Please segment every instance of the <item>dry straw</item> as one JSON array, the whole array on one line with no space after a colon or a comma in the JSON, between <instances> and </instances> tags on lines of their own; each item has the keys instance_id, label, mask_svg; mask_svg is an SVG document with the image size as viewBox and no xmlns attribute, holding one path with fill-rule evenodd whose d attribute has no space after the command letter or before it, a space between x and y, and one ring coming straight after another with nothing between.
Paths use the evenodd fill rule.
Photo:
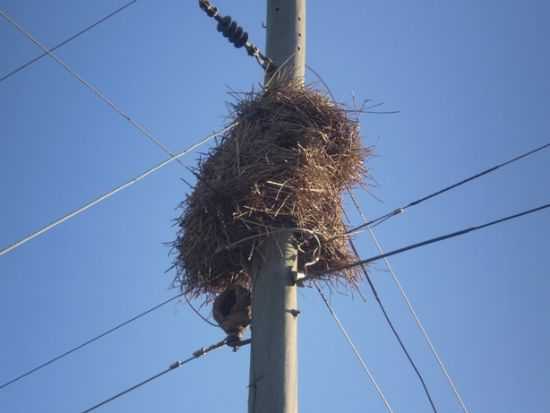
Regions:
<instances>
[{"instance_id":1,"label":"dry straw","mask_svg":"<svg viewBox=\"0 0 550 413\"><path fill-rule=\"evenodd\" d=\"M300 229L295 232L295 241L300 253L299 266L307 265L307 273L324 279L354 282L358 276L354 269L330 273L331 268L343 267L355 259L344 238L334 236L346 232L342 218L341 195L343 190L363 182L366 175L364 160L370 151L361 145L358 123L349 117L345 109L310 87L288 86L271 86L258 93L245 94L233 108L232 119L239 124L226 133L219 144L200 160L197 171L198 183L182 205L183 212L178 220L179 232L174 244L177 254L175 265L178 271L175 284L192 297L206 294L209 298L234 283L248 285L250 281L249 270L251 262L259 252L259 246L268 234L289 227Z\"/></svg>"}]
</instances>

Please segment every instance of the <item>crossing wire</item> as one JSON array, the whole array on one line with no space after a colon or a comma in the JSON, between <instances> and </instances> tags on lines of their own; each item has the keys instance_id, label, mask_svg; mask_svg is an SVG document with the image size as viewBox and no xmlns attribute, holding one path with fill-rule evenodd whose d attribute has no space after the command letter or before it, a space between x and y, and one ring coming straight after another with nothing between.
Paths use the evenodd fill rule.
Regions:
<instances>
[{"instance_id":1,"label":"crossing wire","mask_svg":"<svg viewBox=\"0 0 550 413\"><path fill-rule=\"evenodd\" d=\"M4 80L38 60L47 55L49 55L91 90L118 113L146 135L150 139L179 162L181 163L178 157L167 149L161 142L156 139L140 125L133 121L130 117L120 110L96 88L84 80L59 59L52 52L78 37L104 21L118 13L136 2L135 0L124 5L95 23L48 50L43 46L4 12L0 9L0 14L9 22L13 24L16 28L24 34L46 52L4 76L0 78L0 82ZM380 223L393 216L402 213L406 209L419 204L441 194L498 169L501 167L521 159L550 146L549 143L503 163L488 169L459 182L404 206L384 216L370 222L367 222L349 231L352 232L375 223ZM403 345L398 335L397 336L398 340L417 373L419 373ZM395 334L397 334L390 321L387 317L387 314L382 306L382 309ZM8 248L0 251L0 256L12 250ZM429 393L427 393L433 408L435 409ZM370 277L367 277L372 290L374 287L370 281ZM419 376L426 391L425 384L421 376ZM375 290L373 292L378 301L379 299ZM460 235L467 232L459 232L455 236ZM170 301L180 296L181 294L169 300ZM6 386L0 384L0 389ZM76 348L65 355L77 350ZM389 255L385 254L384 260ZM475 229L473 228L467 231L468 232ZM430 344L432 342L426 337ZM480 229L485 226L475 228ZM351 244L355 251L355 246ZM418 324L420 321L416 318ZM365 264L364 260L361 265ZM424 242L420 244L426 245ZM45 367L46 364L41 367Z\"/></svg>"},{"instance_id":2,"label":"crossing wire","mask_svg":"<svg viewBox=\"0 0 550 413\"><path fill-rule=\"evenodd\" d=\"M46 54L65 69L70 74L108 106L116 113L128 122L143 135L167 154L175 158L175 154L171 151L157 138L141 124L132 118L109 98L100 90L81 76L66 63L39 41L27 30L18 23L4 11L0 9L0 15L9 23L41 49ZM177 156L175 160L182 166L188 169L181 161ZM191 186L190 182L184 181L187 185Z\"/></svg>"},{"instance_id":3,"label":"crossing wire","mask_svg":"<svg viewBox=\"0 0 550 413\"><path fill-rule=\"evenodd\" d=\"M115 194L131 186L157 171L176 160L180 158L214 138L226 132L235 126L236 122L220 130L211 134L184 150L174 155L123 184L116 187L110 191L100 196L71 212L50 223L8 246L0 250L0 257L12 251L31 240L49 231L59 225L69 220L111 197Z\"/></svg>"},{"instance_id":4,"label":"crossing wire","mask_svg":"<svg viewBox=\"0 0 550 413\"><path fill-rule=\"evenodd\" d=\"M465 413L470 413L459 391L446 366L435 347L428 333L415 310L409 297L401 283L388 258L384 258L383 260L387 269L390 273L411 314L437 362L454 394L457 401ZM361 206L351 190L349 192L352 201L362 220L366 222L367 218L365 215ZM367 226L369 234L380 254L384 254L384 250L373 229ZM369 277L367 279L372 289L372 283ZM361 266L367 275L366 268L363 264L362 266ZM352 243L352 248L356 251L354 247Z\"/></svg>"},{"instance_id":5,"label":"crossing wire","mask_svg":"<svg viewBox=\"0 0 550 413\"><path fill-rule=\"evenodd\" d=\"M418 205L428 200L441 195L474 180L491 173L503 167L518 161L550 147L550 142L547 143L494 166L477 173L453 184L436 191L428 195L418 199L392 211L377 218L363 223L348 230L346 234L354 233L366 227L374 227L395 216L401 214L410 208Z\"/></svg>"},{"instance_id":6,"label":"crossing wire","mask_svg":"<svg viewBox=\"0 0 550 413\"><path fill-rule=\"evenodd\" d=\"M337 315L335 311L322 291L315 281L312 282L314 286L318 292L322 299L329 312L335 321L338 327L348 342L354 354L358 360L361 366L367 374L376 391L383 402L386 408L389 413L394 413L388 401L367 364L355 345L353 341Z\"/></svg>"},{"instance_id":7,"label":"crossing wire","mask_svg":"<svg viewBox=\"0 0 550 413\"><path fill-rule=\"evenodd\" d=\"M202 356L227 344L229 344L234 348L249 344L251 340L244 340L237 343L229 343L227 338L208 347L204 347L192 353L192 355L186 359L172 363L168 368L134 385L83 411L80 413L89 413L141 387L146 384L151 382L172 371Z\"/></svg>"},{"instance_id":8,"label":"crossing wire","mask_svg":"<svg viewBox=\"0 0 550 413\"><path fill-rule=\"evenodd\" d=\"M438 412L424 378L405 345L399 333L391 320L378 292L369 274L365 265L360 265L362 271L374 297L387 323L411 366L412 367L420 382L425 394L434 413ZM349 239L349 243L357 259L361 258L353 240ZM349 192L352 197L353 195L351 189ZM349 223L349 219L344 211L344 212Z\"/></svg>"},{"instance_id":9,"label":"crossing wire","mask_svg":"<svg viewBox=\"0 0 550 413\"><path fill-rule=\"evenodd\" d=\"M98 20L92 24L86 27L49 49L50 53L60 48L106 21L113 17L124 10L137 3L137 0L132 0ZM48 55L48 53L44 52L43 53L21 65L11 71L0 77L0 82L2 82L26 68L30 66L43 58L43 57Z\"/></svg>"}]
</instances>

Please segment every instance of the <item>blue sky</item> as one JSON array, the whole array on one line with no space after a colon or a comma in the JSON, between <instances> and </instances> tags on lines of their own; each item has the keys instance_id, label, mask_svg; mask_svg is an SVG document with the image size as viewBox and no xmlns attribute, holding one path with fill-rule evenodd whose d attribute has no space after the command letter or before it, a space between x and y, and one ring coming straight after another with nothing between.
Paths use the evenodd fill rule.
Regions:
<instances>
[{"instance_id":1,"label":"blue sky","mask_svg":"<svg viewBox=\"0 0 550 413\"><path fill-rule=\"evenodd\" d=\"M352 103L353 97L385 103L383 109L401 111L396 115L366 115L361 118L363 141L377 150L367 164L376 183L370 194L356 192L367 214L373 217L549 140L550 52L548 48L550 5L542 1L508 1L330 2L323 0L308 4L308 63L321 74L339 101ZM188 189L178 178L195 179L176 163L0 259L0 310L3 334L0 343L0 381L4 381L172 295L169 251L164 243L175 239L173 220ZM472 412L547 412L550 408L550 359L548 250L549 212L542 213L390 259ZM1 162L0 247L8 244L165 159L165 155L55 63L46 58L0 84ZM143 0L58 51L58 55L175 152L224 125L230 89L245 91L260 83L263 75L254 61L225 42L194 2ZM0 391L0 412L78 412L188 356L193 350L221 339L223 333L200 320L180 301L31 376ZM386 250L549 202L550 153L543 152L423 205L376 228ZM300 290L300 404L302 411L383 411L384 407L313 289ZM240 412L247 408L248 348L233 354L228 348L192 363L103 408L102 412L149 411ZM396 412L430 412L420 386L365 285L366 304L343 291L332 291L331 300ZM1 0L0 7L46 44L52 46L123 4L119 1ZM461 411L382 263L372 265L372 277L399 331L423 374L441 413ZM40 53L34 45L2 20L0 24L0 75ZM264 47L265 2L218 0L217 5L245 26L254 42ZM376 254L375 247L366 234L356 239L363 258ZM197 153L182 159L192 167Z\"/></svg>"}]
</instances>

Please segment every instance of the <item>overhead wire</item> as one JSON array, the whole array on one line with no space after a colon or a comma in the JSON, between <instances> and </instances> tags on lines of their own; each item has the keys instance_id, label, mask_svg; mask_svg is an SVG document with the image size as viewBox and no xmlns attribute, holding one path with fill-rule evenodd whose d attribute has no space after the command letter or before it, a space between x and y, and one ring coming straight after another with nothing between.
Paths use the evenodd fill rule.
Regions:
<instances>
[{"instance_id":1,"label":"overhead wire","mask_svg":"<svg viewBox=\"0 0 550 413\"><path fill-rule=\"evenodd\" d=\"M415 310L409 297L401 283L388 258L386 256L383 260L387 269L390 273L399 291L407 306L410 313L415 321L418 328L423 336L446 379L458 402L464 412L469 413L469 409L467 408L463 398L458 389L446 366L434 345L428 333ZM370 235L376 247L380 254L384 254L385 252L373 229L367 226ZM363 220L364 221L368 221L358 201L351 190L349 190L350 196L355 207ZM365 265L360 266L367 272ZM371 281L368 277L367 279L371 285ZM352 243L352 248L355 250Z\"/></svg>"},{"instance_id":2,"label":"overhead wire","mask_svg":"<svg viewBox=\"0 0 550 413\"><path fill-rule=\"evenodd\" d=\"M335 321L338 327L346 339L358 361L363 369L367 374L376 391L383 402L387 411L393 413L393 411L386 397L370 369L345 328L325 295L315 281L312 282L318 292L329 312Z\"/></svg>"},{"instance_id":3,"label":"overhead wire","mask_svg":"<svg viewBox=\"0 0 550 413\"><path fill-rule=\"evenodd\" d=\"M202 348L192 353L192 355L186 359L172 363L168 368L114 395L81 412L82 413L89 413L141 387L146 384L151 382L172 371L200 357L229 343L227 338L210 346ZM235 348L249 344L251 340L244 340L237 343L230 343L231 347Z\"/></svg>"},{"instance_id":4,"label":"overhead wire","mask_svg":"<svg viewBox=\"0 0 550 413\"><path fill-rule=\"evenodd\" d=\"M189 303L191 308L197 311L191 304L189 301L185 291L182 292L154 306L149 308L126 320L114 326L76 346L42 363L12 379L0 384L0 390L46 367L95 342L118 330L159 309L173 301L183 296ZM199 312L201 318L213 326L218 327L218 326L208 320ZM218 276L213 279L221 278Z\"/></svg>"},{"instance_id":5,"label":"overhead wire","mask_svg":"<svg viewBox=\"0 0 550 413\"><path fill-rule=\"evenodd\" d=\"M120 115L129 122L166 153L172 157L176 155L159 140L154 137L140 124L133 120L124 112L114 105L114 103L95 87L81 77L58 58L51 53L79 37L83 34L137 2L137 0L133 0L117 9L91 25L74 34L47 51L44 47L26 31L4 12L3 14L4 18L30 39L44 51L44 53L17 68L4 76L0 78L0 82L29 66L45 56L50 55L54 60L60 64L101 99ZM205 322L213 326L218 326L205 318L190 302L186 296L186 301L190 308ZM195 176L197 175L192 169L183 164L181 160L177 157L176 161ZM179 178L189 187L193 189L193 185L183 178Z\"/></svg>"},{"instance_id":6,"label":"overhead wire","mask_svg":"<svg viewBox=\"0 0 550 413\"><path fill-rule=\"evenodd\" d=\"M118 8L86 27L57 44L48 50L52 52L60 48L106 21L128 8L138 2L136 0L132 0ZM48 55L48 53L44 52L43 53L33 58L2 76L0 78L0 82L2 82L26 68L30 66L43 58L43 57Z\"/></svg>"},{"instance_id":7,"label":"overhead wire","mask_svg":"<svg viewBox=\"0 0 550 413\"><path fill-rule=\"evenodd\" d=\"M338 267L330 269L327 272L341 271L347 269L371 263L380 260L384 258L403 253L404 252L422 247L460 236L492 226L496 225L544 210L545 209L550 208L550 203L495 220L489 222L484 224L470 227L457 231L412 244L362 260L358 261ZM301 279L301 281L311 280L314 277L309 276Z\"/></svg>"},{"instance_id":8,"label":"overhead wire","mask_svg":"<svg viewBox=\"0 0 550 413\"><path fill-rule=\"evenodd\" d=\"M400 335L392 321L370 276L365 265L360 265L365 278L378 305L383 315L385 320L399 344L403 352L418 378L431 407L434 413L438 412L430 392L423 376L405 345ZM360 259L360 255L352 239L349 239L349 243L357 259ZM345 213L348 223L349 219ZM351 189L348 193L352 194ZM361 291L359 287L357 291Z\"/></svg>"},{"instance_id":9,"label":"overhead wire","mask_svg":"<svg viewBox=\"0 0 550 413\"><path fill-rule=\"evenodd\" d=\"M373 295L379 306L389 326L399 343L409 362L413 368L421 383L425 393L434 412L437 410L423 377L405 346L399 334L395 328L384 306L364 263L361 268ZM385 258L386 265L401 291L420 327L425 333L425 337L430 345L435 356L440 364L460 401L462 401L458 391L433 345L415 312L408 298L387 258ZM314 74L325 88L334 102L336 102L335 97L328 85L320 74L315 69L308 65L305 67ZM347 190L354 204L356 209L364 222L369 222L364 214L360 205L355 198L351 189ZM381 254L384 253L371 227L367 226L370 233ZM360 260L360 256L353 240L350 237L349 242L356 257ZM362 300L366 303L366 299L358 286L355 286L358 293ZM351 222L344 209L343 211L349 226Z\"/></svg>"},{"instance_id":10,"label":"overhead wire","mask_svg":"<svg viewBox=\"0 0 550 413\"><path fill-rule=\"evenodd\" d=\"M0 14L4 19L41 49L47 55L60 65L70 74L108 106L116 113L128 122L143 135L167 154L173 157L176 155L167 147L144 126L131 117L95 86L86 80L73 69L65 62L39 41L27 30L4 11L0 9ZM176 156L177 162L184 167L189 170ZM184 180L187 185L192 186L190 183Z\"/></svg>"},{"instance_id":11,"label":"overhead wire","mask_svg":"<svg viewBox=\"0 0 550 413\"><path fill-rule=\"evenodd\" d=\"M363 266L369 263L416 248L455 237L474 231L485 228L550 208L550 203L544 205L482 224L441 236L407 246L388 252L382 253L376 256L334 269L331 271L342 270L356 266ZM181 296L180 294L116 326L78 346L30 370L11 380L0 385L1 389L17 381L62 358L107 335L153 311ZM407 297L407 301L410 308L414 315L416 320L439 363L448 378L452 382L449 374L421 322ZM398 284L403 293L405 293L400 283ZM457 390L453 381L453 390Z\"/></svg>"},{"instance_id":12,"label":"overhead wire","mask_svg":"<svg viewBox=\"0 0 550 413\"><path fill-rule=\"evenodd\" d=\"M171 155L171 158L166 161L170 161L176 160L181 163L179 157L184 155L182 154L176 155L173 153L159 141L147 131L144 127L133 120L126 114L119 109L95 87L84 80L75 72L62 61L54 55L52 52L72 40L89 30L128 7L136 2L136 0L134 0L121 7L97 22L74 35L59 44L48 50L43 46L19 25L4 12L0 9L0 14L9 22L13 24L16 28L32 40L37 45L45 51L45 53L30 61L4 76L0 78L0 82L4 80L38 60L47 55L51 57L55 60L99 97L102 100L114 109L118 113L144 134L165 152ZM419 204L441 194L464 184L496 170L506 165L521 159L550 146L550 143L516 157L508 161L502 163L461 181L408 204L403 207L393 211L385 216L376 219L370 222L366 222L358 227L350 229L351 233L359 229L373 224L382 222L394 215L401 213L406 209ZM439 237L433 240L429 240L418 244L420 245L407 247L407 249L401 249L385 254L381 254L385 260L388 256L414 248L441 240L447 239L452 236L458 236L474 230L481 229L494 224L510 219L525 215L525 214L535 212L544 207L540 207L521 214L517 214L513 216L477 227L473 227L465 231L459 231L448 236L444 237ZM22 243L16 243L7 248L0 250L0 256L14 249L19 246L44 232L38 231L38 233L33 234L30 238L22 240ZM102 201L94 203L96 201L106 199L101 197L89 204L89 206L83 210L79 210L75 211L77 214ZM72 213L60 222L52 224L57 225L76 215ZM397 333L391 324L391 322L387 317L387 315L382 305L382 309L395 334ZM412 364L412 361L397 334L397 336L399 341ZM125 185L123 185L108 195L110 196L120 190L124 189ZM425 331L420 321L416 315L415 318L421 329ZM411 304L407 297L406 301L407 301L411 311L415 314ZM436 353L427 334L426 339L434 351ZM137 178L130 182L134 183L148 175ZM182 295L181 294L165 302L159 305L163 305L172 300ZM53 227L46 226L43 230L47 230L53 228ZM368 260L359 261L363 266ZM162 163L155 168L156 171L160 165L164 166L166 164ZM400 287L400 283L394 275L394 278ZM372 289L374 287L368 277ZM0 385L0 389L6 386L4 385ZM375 297L378 297L374 289ZM372 230L369 226L369 232L370 230L372 234ZM159 375L166 374L166 371ZM76 348L70 351L76 351ZM438 356L435 357L439 360L440 360ZM401 286L400 289L404 293ZM383 304L380 301L379 304ZM418 372L415 366L415 370Z\"/></svg>"},{"instance_id":13,"label":"overhead wire","mask_svg":"<svg viewBox=\"0 0 550 413\"><path fill-rule=\"evenodd\" d=\"M211 134L184 150L165 160L123 184L116 187L110 191L100 196L67 214L61 217L8 246L0 250L0 257L12 251L31 240L45 233L59 225L69 220L111 197L115 194L131 186L157 171L176 160L180 158L214 138L224 133L234 127L237 123L234 123L221 130Z\"/></svg>"},{"instance_id":14,"label":"overhead wire","mask_svg":"<svg viewBox=\"0 0 550 413\"><path fill-rule=\"evenodd\" d=\"M518 161L550 147L550 142L549 142L512 158L508 160L493 166L466 178L418 199L379 217L365 222L355 227L349 229L346 233L347 234L353 233L366 227L374 227L397 215L401 214L408 209L418 205L428 200L441 195L474 180L491 173L503 167Z\"/></svg>"},{"instance_id":15,"label":"overhead wire","mask_svg":"<svg viewBox=\"0 0 550 413\"><path fill-rule=\"evenodd\" d=\"M0 385L0 390L12 384L13 384L26 377L37 372L42 369L66 357L103 338L149 314L157 310L179 298L184 294L180 293L154 306L149 308L130 318L116 325L72 348L46 361L41 363L25 372L1 384Z\"/></svg>"}]
</instances>

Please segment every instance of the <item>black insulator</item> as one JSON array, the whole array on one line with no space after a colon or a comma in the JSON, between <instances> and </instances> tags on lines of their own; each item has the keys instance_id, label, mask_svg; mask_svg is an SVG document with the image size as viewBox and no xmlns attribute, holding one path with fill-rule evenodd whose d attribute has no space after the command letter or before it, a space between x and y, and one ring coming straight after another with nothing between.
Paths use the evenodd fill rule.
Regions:
<instances>
[{"instance_id":1,"label":"black insulator","mask_svg":"<svg viewBox=\"0 0 550 413\"><path fill-rule=\"evenodd\" d=\"M217 30L223 34L234 46L238 48L243 47L247 43L248 39L248 33L240 26L229 16L226 16L219 19L218 22Z\"/></svg>"},{"instance_id":2,"label":"black insulator","mask_svg":"<svg viewBox=\"0 0 550 413\"><path fill-rule=\"evenodd\" d=\"M217 8L211 5L210 4L207 0L199 0L199 5L202 10L210 17L215 17L216 14L217 16Z\"/></svg>"}]
</instances>

